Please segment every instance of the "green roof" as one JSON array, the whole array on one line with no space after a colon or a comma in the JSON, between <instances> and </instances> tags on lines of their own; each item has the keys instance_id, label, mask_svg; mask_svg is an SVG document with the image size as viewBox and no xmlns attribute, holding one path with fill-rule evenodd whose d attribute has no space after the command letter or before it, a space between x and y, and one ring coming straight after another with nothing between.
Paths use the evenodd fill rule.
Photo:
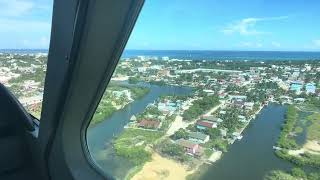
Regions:
<instances>
[{"instance_id":1,"label":"green roof","mask_svg":"<svg viewBox=\"0 0 320 180\"><path fill-rule=\"evenodd\" d=\"M189 135L190 139L191 138L202 140L205 140L206 139L208 135L206 135L200 132L190 132Z\"/></svg>"}]
</instances>

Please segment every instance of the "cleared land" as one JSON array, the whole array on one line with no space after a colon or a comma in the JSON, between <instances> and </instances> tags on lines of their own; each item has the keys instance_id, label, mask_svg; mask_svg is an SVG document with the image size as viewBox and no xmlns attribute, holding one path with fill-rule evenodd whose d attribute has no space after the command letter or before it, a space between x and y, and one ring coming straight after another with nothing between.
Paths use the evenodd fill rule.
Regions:
<instances>
[{"instance_id":1,"label":"cleared land","mask_svg":"<svg viewBox=\"0 0 320 180\"><path fill-rule=\"evenodd\" d=\"M185 179L188 175L193 173L193 171L189 171L186 169L188 168L183 165L173 160L168 159L161 156L157 153L155 151L152 155L152 161L148 162L143 166L142 170L133 177L132 180L138 180L155 179L170 180L174 180Z\"/></svg>"}]
</instances>

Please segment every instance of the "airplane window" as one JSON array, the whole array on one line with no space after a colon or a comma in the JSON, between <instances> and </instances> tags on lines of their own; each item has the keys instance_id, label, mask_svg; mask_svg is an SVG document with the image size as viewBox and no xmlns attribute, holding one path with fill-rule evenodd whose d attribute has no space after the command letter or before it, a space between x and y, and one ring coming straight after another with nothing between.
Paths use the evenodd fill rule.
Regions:
<instances>
[{"instance_id":1,"label":"airplane window","mask_svg":"<svg viewBox=\"0 0 320 180\"><path fill-rule=\"evenodd\" d=\"M220 180L239 179L320 179L320 93L319 89L320 73L320 24L315 22L320 16L319 9L320 1L291 1L286 3L277 1L252 0L248 1L192 1L168 0L166 1L146 1L135 27L119 62L87 130L87 143L92 157L100 169L118 179L216 179Z\"/></svg>"},{"instance_id":2,"label":"airplane window","mask_svg":"<svg viewBox=\"0 0 320 180\"><path fill-rule=\"evenodd\" d=\"M22 105L33 115L40 120L43 94L44 82L46 71L47 57L49 45L52 13L52 8L53 0L47 0L43 1L35 0L15 0L11 1L5 0L0 0L0 82L10 89L13 94L17 97Z\"/></svg>"}]
</instances>

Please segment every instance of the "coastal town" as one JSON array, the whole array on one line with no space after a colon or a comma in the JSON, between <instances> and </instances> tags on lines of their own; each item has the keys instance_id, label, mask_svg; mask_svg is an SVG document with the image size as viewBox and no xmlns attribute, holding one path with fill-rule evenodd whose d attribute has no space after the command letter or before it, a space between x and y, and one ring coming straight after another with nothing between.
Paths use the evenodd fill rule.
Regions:
<instances>
[{"instance_id":1,"label":"coastal town","mask_svg":"<svg viewBox=\"0 0 320 180\"><path fill-rule=\"evenodd\" d=\"M187 96L172 96L162 97L149 104L144 113L131 117L124 134L129 134L132 129L144 131L158 132L157 136L148 144L143 138L138 141L134 141L134 136L130 139L131 143L118 143L127 140L127 135L121 136L115 140L115 146L123 156L130 156L121 153L124 147L127 153L141 145L144 157L148 157L148 152L154 157L162 157L172 159L185 165L189 172L185 173L186 176L193 173L195 169L203 164L211 164L220 159L221 157L235 141L240 141L243 136L243 132L247 126L256 116L264 106L273 103L288 105L319 101L318 85L320 76L319 71L319 63L315 61L309 64L298 62L289 63L279 62L261 62L208 61L204 60L198 61L171 59L167 57L158 58L141 56L134 59L128 59L120 62L114 75L115 79L127 80L132 83L146 82L161 86L183 86L192 88L192 93ZM136 175L137 179L157 177L159 174L150 175L150 167L156 164L151 161L151 165L147 165ZM319 153L319 141L315 143L317 150L315 154ZM175 172L168 171L168 177Z\"/></svg>"},{"instance_id":2,"label":"coastal town","mask_svg":"<svg viewBox=\"0 0 320 180\"><path fill-rule=\"evenodd\" d=\"M272 147L279 158L289 161L294 164L305 162L315 168L320 167L320 93L319 89L320 73L320 61L267 61L199 60L177 59L166 57L157 57L139 56L131 58L122 58L119 63L94 115L90 126L93 128L101 123L107 123L114 113L137 101L147 97L153 88L170 87L178 87L183 89L184 93L172 92L156 97L144 107L142 111L128 115L126 122L122 127L121 133L114 135L111 145L117 156L124 158L132 163L132 167L125 177L119 178L134 179L156 179L161 176L165 179L198 179L204 166L209 166L219 161L234 143L243 140L247 126L254 121L262 109L270 104L277 104L288 106L287 120L290 112L294 115L284 123L278 142ZM47 54L16 54L0 53L0 82L7 86L29 112L39 119L40 117L47 58ZM298 146L293 138L303 131L298 122L299 112L310 112L309 116L302 119L308 123L306 143ZM286 176L294 176L281 172L272 172ZM289 128L287 122L292 122ZM309 159L315 159L310 164ZM271 174L268 178L272 179Z\"/></svg>"}]
</instances>

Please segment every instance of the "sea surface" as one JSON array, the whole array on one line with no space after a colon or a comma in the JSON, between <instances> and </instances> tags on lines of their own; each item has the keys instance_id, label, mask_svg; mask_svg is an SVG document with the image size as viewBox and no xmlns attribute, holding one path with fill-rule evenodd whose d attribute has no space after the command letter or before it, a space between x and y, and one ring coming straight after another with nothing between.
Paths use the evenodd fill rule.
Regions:
<instances>
[{"instance_id":1,"label":"sea surface","mask_svg":"<svg viewBox=\"0 0 320 180\"><path fill-rule=\"evenodd\" d=\"M320 51L316 52L279 51L213 51L191 50L125 50L122 55L122 58L131 58L139 56L157 57L161 59L163 57L168 57L171 59L177 59L200 60L256 60L260 61L275 60L320 60ZM48 50L44 49L0 49L0 53L17 53L21 54L34 53L48 53Z\"/></svg>"},{"instance_id":2,"label":"sea surface","mask_svg":"<svg viewBox=\"0 0 320 180\"><path fill-rule=\"evenodd\" d=\"M162 57L166 56L172 59L177 59L200 60L257 60L261 61L274 60L320 60L320 52L296 52L274 51L204 51L194 50L190 51L184 50L125 50L122 56L123 58L127 58L139 56L143 56Z\"/></svg>"}]
</instances>

